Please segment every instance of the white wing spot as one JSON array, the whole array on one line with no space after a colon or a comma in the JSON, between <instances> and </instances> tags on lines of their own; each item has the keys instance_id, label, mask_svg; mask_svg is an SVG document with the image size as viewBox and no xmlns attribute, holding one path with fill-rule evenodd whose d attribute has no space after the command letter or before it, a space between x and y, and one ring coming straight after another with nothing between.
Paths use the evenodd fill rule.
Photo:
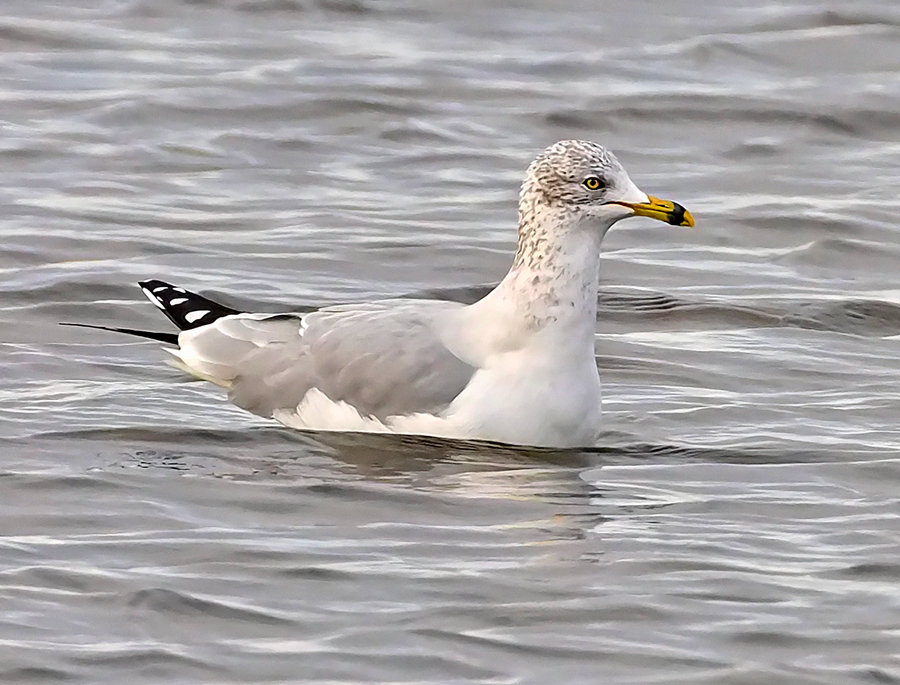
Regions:
<instances>
[{"instance_id":1,"label":"white wing spot","mask_svg":"<svg viewBox=\"0 0 900 685\"><path fill-rule=\"evenodd\" d=\"M152 292L155 293L168 289L169 286L159 286L155 288L154 288Z\"/></svg>"},{"instance_id":2,"label":"white wing spot","mask_svg":"<svg viewBox=\"0 0 900 685\"><path fill-rule=\"evenodd\" d=\"M183 293L183 294L187 292L182 288L178 287L173 287L172 290L174 290L176 292Z\"/></svg>"},{"instance_id":3,"label":"white wing spot","mask_svg":"<svg viewBox=\"0 0 900 685\"><path fill-rule=\"evenodd\" d=\"M184 297L182 298L176 298L172 300L169 302L169 306L173 306L181 304L188 301L188 298Z\"/></svg>"},{"instance_id":4,"label":"white wing spot","mask_svg":"<svg viewBox=\"0 0 900 685\"><path fill-rule=\"evenodd\" d=\"M151 292L147 288L142 288L142 290L147 297L151 302L153 304L160 309L163 310L165 309L159 299Z\"/></svg>"},{"instance_id":5,"label":"white wing spot","mask_svg":"<svg viewBox=\"0 0 900 685\"><path fill-rule=\"evenodd\" d=\"M184 316L185 320L189 323L193 323L204 317L211 312L208 310L197 310L195 311L189 312Z\"/></svg>"}]
</instances>

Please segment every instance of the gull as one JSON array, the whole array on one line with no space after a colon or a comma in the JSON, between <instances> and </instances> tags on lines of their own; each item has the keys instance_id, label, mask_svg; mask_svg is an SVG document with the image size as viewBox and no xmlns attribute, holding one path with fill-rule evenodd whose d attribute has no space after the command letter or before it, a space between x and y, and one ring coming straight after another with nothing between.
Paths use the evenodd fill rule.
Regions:
<instances>
[{"instance_id":1,"label":"gull","mask_svg":"<svg viewBox=\"0 0 900 685\"><path fill-rule=\"evenodd\" d=\"M225 388L231 403L295 429L404 433L542 447L571 448L595 445L601 426L601 384L594 350L601 241L614 222L633 216L651 217L675 226L694 226L692 215L681 205L645 194L637 187L613 154L593 141L560 140L540 153L528 167L518 200L518 244L512 266L497 287L472 305L437 300L395 299L325 307L312 312L280 314L240 312L158 279L139 283L144 293L181 331L174 334L73 323L167 342L174 364L193 376Z\"/></svg>"}]
</instances>

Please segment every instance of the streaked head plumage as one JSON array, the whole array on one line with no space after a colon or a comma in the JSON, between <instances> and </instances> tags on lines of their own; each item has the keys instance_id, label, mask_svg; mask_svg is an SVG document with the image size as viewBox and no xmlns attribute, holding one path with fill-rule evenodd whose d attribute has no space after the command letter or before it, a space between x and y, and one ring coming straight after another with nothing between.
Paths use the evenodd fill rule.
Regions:
<instances>
[{"instance_id":1,"label":"streaked head plumage","mask_svg":"<svg viewBox=\"0 0 900 685\"><path fill-rule=\"evenodd\" d=\"M551 145L539 154L529 166L521 192L540 195L547 203L584 204L596 201L619 188L628 177L620 163L612 153L599 144L582 140L564 140Z\"/></svg>"}]
</instances>

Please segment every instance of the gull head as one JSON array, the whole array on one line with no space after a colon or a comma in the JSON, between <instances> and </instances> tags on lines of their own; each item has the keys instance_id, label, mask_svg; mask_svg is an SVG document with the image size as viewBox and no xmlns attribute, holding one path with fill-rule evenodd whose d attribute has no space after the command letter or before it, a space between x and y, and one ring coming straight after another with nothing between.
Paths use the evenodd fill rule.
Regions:
<instances>
[{"instance_id":1,"label":"gull head","mask_svg":"<svg viewBox=\"0 0 900 685\"><path fill-rule=\"evenodd\" d=\"M636 186L614 155L603 147L593 142L577 140L567 140L555 143L539 154L529 167L520 195L520 213L525 220L543 212L563 213L576 222L593 226L604 232L616 221L632 216L646 216L677 226L694 226L694 221L690 213L680 204L647 195Z\"/></svg>"}]
</instances>

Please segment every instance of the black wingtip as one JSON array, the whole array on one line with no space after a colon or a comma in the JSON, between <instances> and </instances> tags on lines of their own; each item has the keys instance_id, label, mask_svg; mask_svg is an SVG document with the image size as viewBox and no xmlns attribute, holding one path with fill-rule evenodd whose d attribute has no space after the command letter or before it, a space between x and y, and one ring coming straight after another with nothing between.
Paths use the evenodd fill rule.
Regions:
<instances>
[{"instance_id":1,"label":"black wingtip","mask_svg":"<svg viewBox=\"0 0 900 685\"><path fill-rule=\"evenodd\" d=\"M149 279L138 284L147 298L157 307L181 330L188 330L209 324L222 317L242 313L239 311L222 305L202 296L184 289L156 279Z\"/></svg>"},{"instance_id":2,"label":"black wingtip","mask_svg":"<svg viewBox=\"0 0 900 685\"><path fill-rule=\"evenodd\" d=\"M145 338L178 346L178 334L162 332L146 331L124 328L103 326L99 325L79 323L60 322L60 325L65 326L79 327L103 330Z\"/></svg>"}]
</instances>

